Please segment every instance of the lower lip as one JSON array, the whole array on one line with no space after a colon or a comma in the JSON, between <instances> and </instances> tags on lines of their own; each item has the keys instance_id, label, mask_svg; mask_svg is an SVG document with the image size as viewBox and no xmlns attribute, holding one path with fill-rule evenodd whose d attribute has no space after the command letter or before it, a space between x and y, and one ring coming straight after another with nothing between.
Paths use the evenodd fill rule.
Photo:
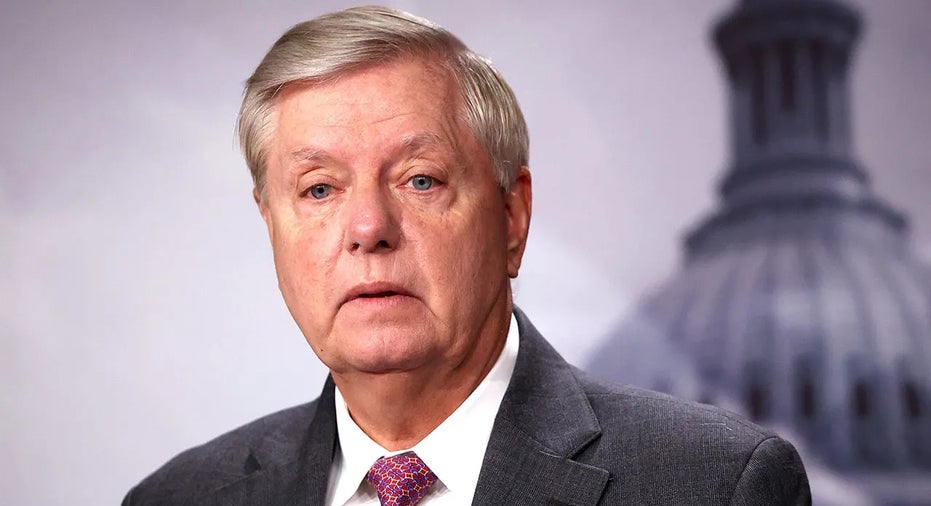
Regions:
<instances>
[{"instance_id":1,"label":"lower lip","mask_svg":"<svg viewBox=\"0 0 931 506\"><path fill-rule=\"evenodd\" d=\"M385 309L405 304L414 300L411 296L398 294L389 296L379 297L359 297L349 300L345 305L358 308Z\"/></svg>"}]
</instances>

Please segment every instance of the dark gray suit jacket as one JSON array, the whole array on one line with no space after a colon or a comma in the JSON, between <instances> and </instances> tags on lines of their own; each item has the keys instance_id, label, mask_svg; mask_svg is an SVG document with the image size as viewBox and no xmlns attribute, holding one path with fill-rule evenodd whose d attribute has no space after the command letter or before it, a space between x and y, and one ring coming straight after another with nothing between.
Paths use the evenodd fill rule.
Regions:
<instances>
[{"instance_id":1,"label":"dark gray suit jacket","mask_svg":"<svg viewBox=\"0 0 931 506\"><path fill-rule=\"evenodd\" d=\"M601 384L564 361L519 310L515 310L520 331L520 348L514 374L495 421L474 498L474 505L805 505L811 502L807 478L801 460L793 447L783 439L728 412L633 387ZM331 463L337 444L333 380L328 379L318 400L272 414L180 454L132 489L124 500L123 505L323 505Z\"/></svg>"}]
</instances>

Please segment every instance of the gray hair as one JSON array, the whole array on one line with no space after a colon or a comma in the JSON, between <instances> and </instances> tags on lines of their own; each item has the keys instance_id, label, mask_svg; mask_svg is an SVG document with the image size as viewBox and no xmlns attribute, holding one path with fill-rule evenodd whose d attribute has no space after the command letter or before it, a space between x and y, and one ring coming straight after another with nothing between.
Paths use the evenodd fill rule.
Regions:
<instances>
[{"instance_id":1,"label":"gray hair","mask_svg":"<svg viewBox=\"0 0 931 506\"><path fill-rule=\"evenodd\" d=\"M241 147L258 193L264 195L268 149L273 127L272 110L276 96L282 88L291 83L321 83L333 80L346 73L407 57L438 58L460 85L463 99L463 118L492 160L498 185L505 191L509 190L522 166L527 166L529 158L529 138L524 118L513 92L490 61L474 53L449 31L427 20L393 9L371 6L353 8L329 14L298 24L289 30L274 44L246 83L237 126Z\"/></svg>"}]
</instances>

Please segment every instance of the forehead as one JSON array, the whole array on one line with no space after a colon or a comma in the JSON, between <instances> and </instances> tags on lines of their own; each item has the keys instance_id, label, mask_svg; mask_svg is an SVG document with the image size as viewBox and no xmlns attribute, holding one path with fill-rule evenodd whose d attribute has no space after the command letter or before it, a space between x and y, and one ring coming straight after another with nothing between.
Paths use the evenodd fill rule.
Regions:
<instances>
[{"instance_id":1,"label":"forehead","mask_svg":"<svg viewBox=\"0 0 931 506\"><path fill-rule=\"evenodd\" d=\"M461 94L452 74L437 63L421 59L404 59L387 64L368 67L345 74L324 83L291 85L282 90L275 103L273 112L274 142L279 148L294 150L299 143L347 140L354 142L378 140L380 136L408 137L426 132L441 136L461 136Z\"/></svg>"}]
</instances>

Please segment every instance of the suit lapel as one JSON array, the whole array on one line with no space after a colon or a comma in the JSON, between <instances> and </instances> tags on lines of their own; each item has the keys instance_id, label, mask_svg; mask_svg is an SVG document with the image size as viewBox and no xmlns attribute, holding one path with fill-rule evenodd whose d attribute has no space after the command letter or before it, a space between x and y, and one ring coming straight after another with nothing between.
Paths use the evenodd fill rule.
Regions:
<instances>
[{"instance_id":1,"label":"suit lapel","mask_svg":"<svg viewBox=\"0 0 931 506\"><path fill-rule=\"evenodd\" d=\"M246 465L254 469L241 479L216 490L216 504L230 505L277 504L306 504L315 505L324 504L336 440L336 425L334 403L334 386L332 379L328 377L316 406L316 411L303 436L272 431L252 452Z\"/></svg>"},{"instance_id":2,"label":"suit lapel","mask_svg":"<svg viewBox=\"0 0 931 506\"><path fill-rule=\"evenodd\" d=\"M608 471L571 460L600 436L601 430L590 405L571 368L541 336L519 309L515 308L520 334L520 349L512 378L494 424L473 501L474 505L561 505L584 506L597 504L611 476ZM216 490L214 504L230 505L273 504L324 504L336 439L336 428L333 381L329 377L318 400L312 421L305 427L303 436L273 430L253 449L244 466L244 477Z\"/></svg>"},{"instance_id":3,"label":"suit lapel","mask_svg":"<svg viewBox=\"0 0 931 506\"><path fill-rule=\"evenodd\" d=\"M495 421L473 502L477 505L563 504L577 506L597 504L610 477L609 471L571 460L600 436L601 430L593 411L571 368L543 338L519 309L515 308L520 334L520 349L512 378Z\"/></svg>"}]
</instances>

